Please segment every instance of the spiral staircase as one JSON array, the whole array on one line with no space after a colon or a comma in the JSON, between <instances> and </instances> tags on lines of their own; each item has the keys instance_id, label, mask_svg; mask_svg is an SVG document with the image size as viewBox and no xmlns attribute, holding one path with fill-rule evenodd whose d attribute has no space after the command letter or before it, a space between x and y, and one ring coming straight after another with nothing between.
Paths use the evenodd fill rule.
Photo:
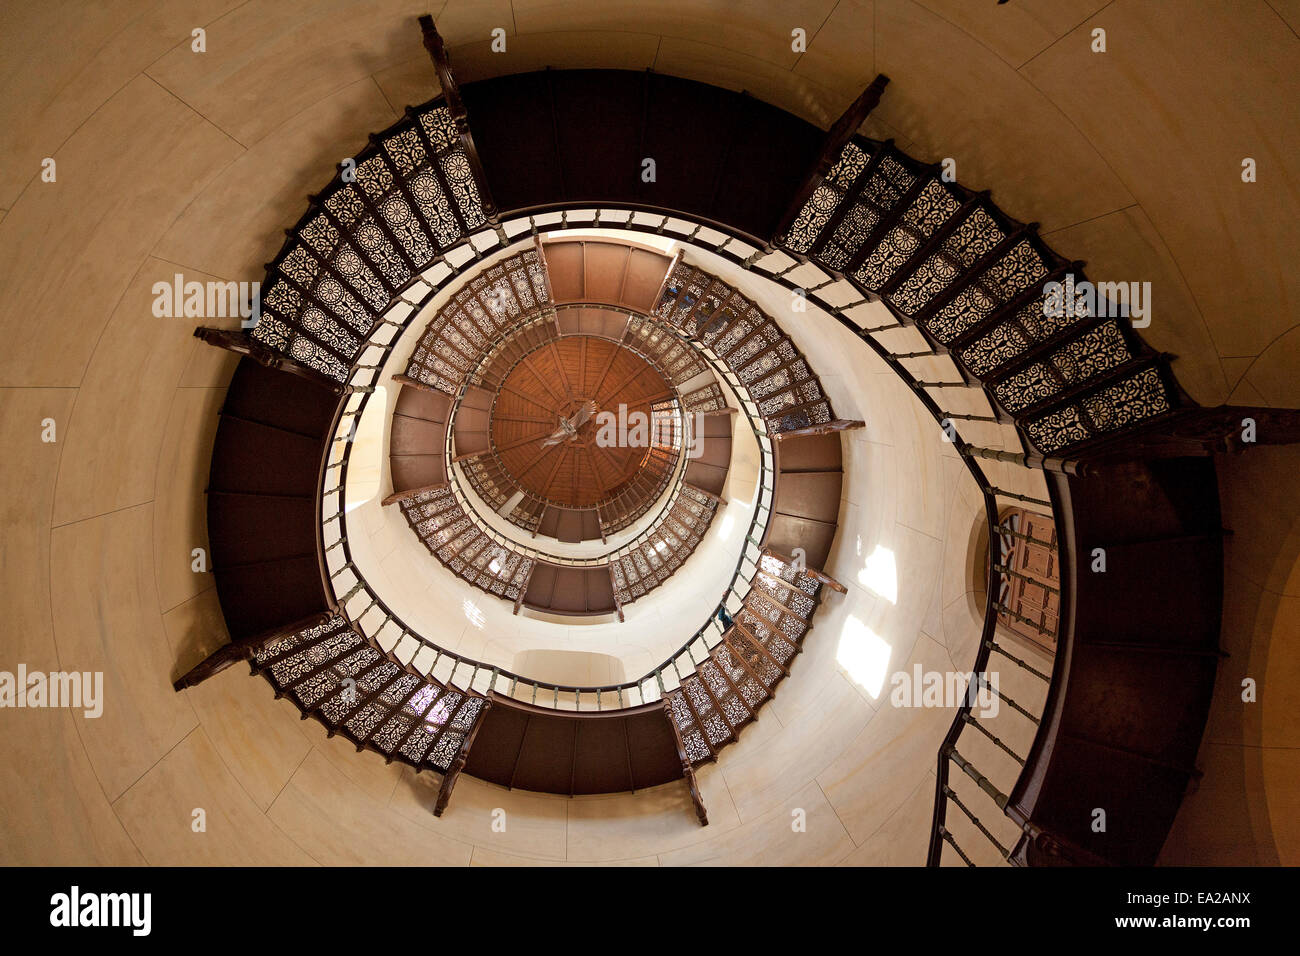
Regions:
<instances>
[{"instance_id":1,"label":"spiral staircase","mask_svg":"<svg viewBox=\"0 0 1300 956\"><path fill-rule=\"evenodd\" d=\"M1031 865L1153 862L1190 782L1217 669L1223 566L1213 452L1229 447L1243 416L1269 423L1269 440L1296 440L1295 414L1261 409L1198 408L1179 387L1166 356L1146 347L1126 319L1075 305L1046 313L1043 284L1083 282L1083 263L1064 261L1026 224L892 145L856 133L889 82L880 76L827 133L748 96L651 72L545 70L459 86L431 20L421 21L444 93L381 133L316 197L268 268L261 321L249 334L198 329L201 339L243 354L221 414L208 490L208 519L218 590L232 641L177 682L178 690L242 659L303 711L360 748L443 775L435 813L442 813L461 771L507 786L569 794L633 790L684 778L702 824L708 818L693 772L738 737L794 666L825 592L844 589L822 570L834 541L842 467L839 432L863 424L838 419L808 362L772 318L692 256L700 249L829 313L894 370L957 450L983 494L989 542L1017 532L1002 519L1011 504L1051 520L1060 576L1052 672L1037 671L998 638L1001 586L1023 572L989 558L983 633L972 672L985 674L993 654L1047 684L1046 705L1036 714L1003 694L1004 703L1034 727L1032 748L1017 754L962 706L940 748L929 863L974 862L971 840L987 840L1000 860ZM554 686L449 652L399 622L350 556L343 502L351 435L400 337L440 290L493 278L484 259L517 297L472 343L471 325L434 318L424 350L402 371L390 446L394 503L443 565L513 606L613 614L664 579L635 549L595 568L554 567L474 522L455 474L477 461L469 486L501 486L487 442L455 420L524 355L578 330L641 343L676 386L712 368L713 386L681 395L682 406L749 420L764 457L757 507L729 588L681 650L637 681L614 687ZM686 250L653 281L603 291L589 288L581 265L548 282L547 265L613 251L589 240L537 242L567 228L675 238ZM688 471L680 486L697 511L676 514L678 567L690 557L683 536L708 525L722 495ZM993 780L969 756L988 742L1015 759L1019 774ZM985 447L961 438L976 425L1006 426L1024 450ZM1007 466L1036 474L1046 498L998 486ZM625 528L626 508L576 532L604 537ZM927 347L903 353L882 344L901 328L919 333ZM854 308L878 301L894 322L864 329ZM523 321L532 339L496 352L498 333ZM956 375L927 381L912 371L940 356ZM987 398L993 415L956 411L971 394ZM547 508L524 508L517 517L540 529ZM1096 807L1108 808L1110 831L1094 829ZM415 642L431 652L417 659L398 650Z\"/></svg>"}]
</instances>

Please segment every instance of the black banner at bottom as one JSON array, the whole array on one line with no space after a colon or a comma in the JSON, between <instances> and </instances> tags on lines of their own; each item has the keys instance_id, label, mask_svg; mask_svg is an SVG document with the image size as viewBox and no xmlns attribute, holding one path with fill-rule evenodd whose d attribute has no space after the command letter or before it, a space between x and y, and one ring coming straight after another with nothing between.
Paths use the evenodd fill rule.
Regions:
<instances>
[{"instance_id":1,"label":"black banner at bottom","mask_svg":"<svg viewBox=\"0 0 1300 956\"><path fill-rule=\"evenodd\" d=\"M1223 943L1260 929L1276 932L1293 921L1294 869L851 869L601 869L576 867L543 874L536 869L449 871L445 869L10 869L9 887L0 898L5 923L23 938L28 934L110 939L128 945L150 941L220 943L274 942L331 947L358 941L371 946L450 941L496 946L604 946L712 931L771 943L776 926L850 935L865 942L886 939L946 944L954 932L977 931L984 946L1043 931L1058 938L1135 937L1151 940L1194 933Z\"/></svg>"}]
</instances>

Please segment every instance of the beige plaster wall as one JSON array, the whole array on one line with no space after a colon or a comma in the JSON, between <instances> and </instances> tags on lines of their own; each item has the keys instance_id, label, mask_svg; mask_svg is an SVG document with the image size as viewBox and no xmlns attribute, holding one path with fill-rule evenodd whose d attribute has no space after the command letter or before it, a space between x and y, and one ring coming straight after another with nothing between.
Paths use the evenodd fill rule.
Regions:
<instances>
[{"instance_id":1,"label":"beige plaster wall","mask_svg":"<svg viewBox=\"0 0 1300 956\"><path fill-rule=\"evenodd\" d=\"M236 668L181 696L169 679L225 639L210 576L190 571L191 549L204 546L202 494L217 410L232 362L190 338L191 322L152 317L150 285L181 270L188 278L255 279L312 191L372 132L435 91L413 20L426 3L198 0L7 4L0 33L0 388L0 430L4 434L3 665L105 671L107 711L98 721L61 711L3 711L0 860L33 863L514 863L535 861L828 863L921 862L929 826L935 748L949 721L942 711L892 708L858 678L918 662L931 669L967 667L973 648L961 557L973 507L961 466L885 369L814 353L838 408L857 406L874 427L847 437L843 528L831 565L850 593L828 601L781 696L701 780L713 824L699 829L681 786L584 800L508 792L465 778L441 821L428 814L437 782L333 740ZM1092 277L1153 282L1157 309L1149 340L1180 355L1175 368L1197 399L1296 405L1296 154L1287 148L1297 105L1295 8L1280 3L1026 0L1000 7L949 0L800 0L794 3L450 2L432 11L467 78L543 66L643 66L748 90L825 126L878 69L894 79L869 128L928 159L955 157L960 178L1043 230L1063 253L1092 260ZM1292 527L1260 529L1259 495L1294 513L1295 460L1286 450L1245 459L1230 565L1238 650L1265 687L1294 686L1295 548ZM1204 795L1221 779L1226 797L1179 821L1192 844L1250 795L1250 827L1233 838L1259 857L1296 861L1294 712L1274 695L1258 708L1258 730L1212 721ZM872 590L867 558L889 550L897 573L892 602ZM508 53L488 53L488 30L506 29ZM1258 159L1259 182L1240 183L1243 156ZM489 832L491 808L508 809L507 833ZM1094 27L1108 30L1108 53L1088 51ZM807 53L790 51L790 29L807 29ZM193 28L207 29L207 53L190 52ZM42 158L57 160L57 182L40 181ZM193 809L207 811L207 833L190 831ZM791 831L791 810L806 810L807 832ZM40 441L45 418L57 423L57 442ZM831 332L800 344L833 351Z\"/></svg>"}]
</instances>

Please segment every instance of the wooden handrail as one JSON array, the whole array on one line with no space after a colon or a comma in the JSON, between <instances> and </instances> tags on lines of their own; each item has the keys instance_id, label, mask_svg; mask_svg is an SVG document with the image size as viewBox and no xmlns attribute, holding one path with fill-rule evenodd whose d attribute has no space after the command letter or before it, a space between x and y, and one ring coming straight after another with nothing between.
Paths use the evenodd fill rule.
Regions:
<instances>
[{"instance_id":1,"label":"wooden handrail","mask_svg":"<svg viewBox=\"0 0 1300 956\"><path fill-rule=\"evenodd\" d=\"M773 241L786 234L800 211L830 170L849 141L857 132L874 108L878 105L889 78L879 73L846 110L840 115L827 132L819 151L799 189L795 194L772 237Z\"/></svg>"},{"instance_id":2,"label":"wooden handrail","mask_svg":"<svg viewBox=\"0 0 1300 956\"><path fill-rule=\"evenodd\" d=\"M797 429L775 433L773 437L775 441L780 442L790 438L818 436L838 432L865 428L865 422L861 420L850 420L836 419L829 422Z\"/></svg>"},{"instance_id":3,"label":"wooden handrail","mask_svg":"<svg viewBox=\"0 0 1300 956\"><path fill-rule=\"evenodd\" d=\"M471 131L468 114L444 42L437 30L432 15L425 14L418 17L424 45L431 58L451 116L459 135L461 145L469 162L487 223L500 230L499 217Z\"/></svg>"}]
</instances>

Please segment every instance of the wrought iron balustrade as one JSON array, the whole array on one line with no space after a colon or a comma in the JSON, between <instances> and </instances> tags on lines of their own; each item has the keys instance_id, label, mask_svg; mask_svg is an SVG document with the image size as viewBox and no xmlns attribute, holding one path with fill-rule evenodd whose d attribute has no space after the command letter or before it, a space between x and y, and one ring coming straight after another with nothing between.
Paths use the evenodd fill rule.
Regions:
<instances>
[{"instance_id":1,"label":"wrought iron balustrade","mask_svg":"<svg viewBox=\"0 0 1300 956\"><path fill-rule=\"evenodd\" d=\"M758 500L732 580L705 622L678 651L636 681L610 687L580 687L549 684L450 653L396 621L397 641L408 635L433 651L439 666L462 677L467 671L472 677L472 689L482 692L496 690L529 702L577 710L602 710L614 706L633 706L662 699L661 685L671 691L722 643L725 631L716 615L720 608L732 614L742 606L761 558L762 529L770 515L774 484L773 438L756 428L762 463ZM844 303L844 281L813 266L812 280L806 265L778 250L767 251L755 240L660 212L568 206L502 221L502 230L513 240L531 239L541 233L594 227L655 235L667 235L699 247L793 290L806 288L792 278L796 270L820 306L856 332L862 332L846 314L857 302ZM334 570L330 580L343 579L336 591L345 605L365 593L354 622L378 609L383 614L382 626L395 621L379 598L344 571L356 572L348 561ZM960 418L946 415L894 356L869 335L860 334L863 341L896 369L937 422L952 428ZM735 391L752 424L764 420L757 402L748 396L744 383L707 346L700 350L722 380ZM955 446L995 503L1021 502L1028 497L997 488L983 473L958 436ZM336 443L342 443L370 395L361 390L342 401ZM476 254L462 256L465 265L478 260L498 243L495 232L486 230L471 238L480 241ZM387 325L380 326L387 339L370 363L380 365L397 339ZM348 383L364 389L377 379L376 369L361 369ZM322 542L323 551L347 550L343 536ZM323 528L345 523L345 516L323 511ZM460 269L447 268L443 281L451 279ZM376 634L365 629L368 622L358 624L363 633ZM437 289L430 287L426 297L431 299ZM405 321L414 320L414 309Z\"/></svg>"},{"instance_id":2,"label":"wrought iron balustrade","mask_svg":"<svg viewBox=\"0 0 1300 956\"><path fill-rule=\"evenodd\" d=\"M1005 572L993 552L1005 506L1025 504L1051 518L1061 537L1064 563L1081 544L1072 537L1068 479L1104 461L1198 453L1223 440L1223 422L1198 414L1171 376L1168 357L1153 352L1122 320L1073 301L1044 310L1044 285L1082 281L1082 264L1064 260L1043 243L1034 225L1014 222L989 201L885 143L852 134L888 81L878 78L826 137L822 153L772 240L711 219L712 209L727 209L735 220L760 225L770 217L732 197L691 198L684 206L635 202L552 201L544 189L515 193L540 198L499 213L488 191L459 92L431 22L423 24L448 99L413 109L358 157L358 186L338 179L313 205L270 268L266 330L236 347L266 364L329 380L340 397L317 499L324 588L352 628L449 685L576 712L624 708L667 699L686 701L697 730L734 733L745 719L735 707L748 685L720 614L734 620L761 582L764 538L776 492L775 442L848 428L819 407L821 388L794 374L773 393L753 394L723 361L729 348L756 344L752 329L718 352L709 349L729 323L711 324L731 299L723 294L705 316L698 309L713 285L690 291L698 276L683 271L668 315L688 299L692 345L718 363L755 429L764 462L755 511L730 583L705 623L680 649L639 680L612 687L561 686L536 681L447 652L402 624L367 585L349 554L344 503L349 439L398 337L415 317L385 310L394 298L407 294L419 305L485 256L546 232L585 229L671 237L805 298L840 322L893 371L932 417L982 492L990 550L981 642L972 669L981 688L994 654L1050 685L1049 708L1061 708L1063 650L1051 675L1036 669L997 639L998 583ZM940 751L930 861L936 864L947 846L969 863L949 826L950 810L975 827L1003 859L1017 852L993 834L987 810L962 796L950 769L955 766L1001 814L1017 803L1012 792L973 765L964 733L1012 756L1029 771L1047 764L1041 727L1031 754L1019 755L966 708L960 708ZM1077 579L1061 573L1061 645L1069 651ZM1000 425L1014 425L1022 448L985 447L976 436ZM881 302L893 321L867 329L851 317L859 306ZM950 360L952 373L935 382L918 377L911 362ZM928 348L892 349L883 338L901 329L916 330ZM1006 480L1008 465L1044 479L1047 492ZM1043 830L1025 816L1011 817L1031 844L1045 844ZM803 371L774 352L766 376ZM1030 709L1002 695L1019 720L1040 720ZM1187 777L1183 762L1161 768ZM641 80L648 95L656 81L649 74ZM1168 654L1159 644L1136 651Z\"/></svg>"}]
</instances>

